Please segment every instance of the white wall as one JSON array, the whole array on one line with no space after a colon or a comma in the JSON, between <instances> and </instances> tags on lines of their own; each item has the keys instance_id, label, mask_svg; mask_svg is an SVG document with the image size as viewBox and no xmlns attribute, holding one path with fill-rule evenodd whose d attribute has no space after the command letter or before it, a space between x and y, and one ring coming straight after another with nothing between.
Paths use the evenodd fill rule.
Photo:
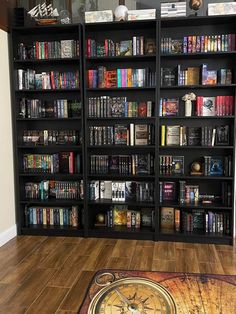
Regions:
<instances>
[{"instance_id":1,"label":"white wall","mask_svg":"<svg viewBox=\"0 0 236 314\"><path fill-rule=\"evenodd\" d=\"M15 216L14 187L13 159L12 138L11 104L10 93L9 63L8 44L8 33L0 29L0 49L1 53L0 62L0 246L2 245L16 235Z\"/></svg>"}]
</instances>

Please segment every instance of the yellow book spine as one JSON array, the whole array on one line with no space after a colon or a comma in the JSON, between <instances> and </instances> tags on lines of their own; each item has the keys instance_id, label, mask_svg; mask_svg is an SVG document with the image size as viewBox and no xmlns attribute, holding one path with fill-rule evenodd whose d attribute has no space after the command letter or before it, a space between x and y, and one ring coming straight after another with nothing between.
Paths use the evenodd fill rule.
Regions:
<instances>
[{"instance_id":1,"label":"yellow book spine","mask_svg":"<svg viewBox=\"0 0 236 314\"><path fill-rule=\"evenodd\" d=\"M161 128L161 146L165 146L165 132L166 130L165 125L162 125Z\"/></svg>"}]
</instances>

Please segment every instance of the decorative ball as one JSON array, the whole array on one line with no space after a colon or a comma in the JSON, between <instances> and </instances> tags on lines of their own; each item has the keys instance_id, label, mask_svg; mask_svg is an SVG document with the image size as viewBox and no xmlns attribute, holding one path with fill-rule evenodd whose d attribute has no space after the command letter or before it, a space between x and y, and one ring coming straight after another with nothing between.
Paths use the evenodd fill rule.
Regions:
<instances>
[{"instance_id":1,"label":"decorative ball","mask_svg":"<svg viewBox=\"0 0 236 314\"><path fill-rule=\"evenodd\" d=\"M126 21L128 17L128 9L127 7L123 5L119 5L115 10L114 12L115 20L116 21Z\"/></svg>"},{"instance_id":2,"label":"decorative ball","mask_svg":"<svg viewBox=\"0 0 236 314\"><path fill-rule=\"evenodd\" d=\"M104 215L102 214L98 214L96 217L97 222L102 223L104 223L105 219Z\"/></svg>"},{"instance_id":3,"label":"decorative ball","mask_svg":"<svg viewBox=\"0 0 236 314\"><path fill-rule=\"evenodd\" d=\"M180 170L181 169L181 165L178 161L175 165L175 170Z\"/></svg>"},{"instance_id":4,"label":"decorative ball","mask_svg":"<svg viewBox=\"0 0 236 314\"><path fill-rule=\"evenodd\" d=\"M201 170L201 164L198 162L194 162L192 165L192 170L198 172Z\"/></svg>"}]
</instances>

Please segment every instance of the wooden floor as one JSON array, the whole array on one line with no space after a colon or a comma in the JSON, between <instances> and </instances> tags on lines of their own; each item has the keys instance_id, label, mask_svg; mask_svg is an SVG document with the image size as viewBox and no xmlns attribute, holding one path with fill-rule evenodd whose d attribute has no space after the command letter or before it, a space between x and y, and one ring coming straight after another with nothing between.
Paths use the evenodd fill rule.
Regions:
<instances>
[{"instance_id":1,"label":"wooden floor","mask_svg":"<svg viewBox=\"0 0 236 314\"><path fill-rule=\"evenodd\" d=\"M127 240L70 238L21 236L14 239L0 249L0 313L8 314L29 313L53 313L62 314L77 313L88 284L95 271L105 268L140 270L175 271L186 272L228 274L236 275L236 247L229 246L175 243L169 242L159 242Z\"/></svg>"}]
</instances>

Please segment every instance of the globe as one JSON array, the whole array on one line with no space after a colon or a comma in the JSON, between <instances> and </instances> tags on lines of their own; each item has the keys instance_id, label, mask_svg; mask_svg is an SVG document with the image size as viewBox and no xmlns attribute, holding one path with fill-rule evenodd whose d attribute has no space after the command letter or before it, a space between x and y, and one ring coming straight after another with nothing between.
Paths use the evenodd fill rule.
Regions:
<instances>
[{"instance_id":1,"label":"globe","mask_svg":"<svg viewBox=\"0 0 236 314\"><path fill-rule=\"evenodd\" d=\"M127 20L128 16L128 9L127 7L123 5L119 5L115 10L114 12L115 20L116 21L123 21Z\"/></svg>"}]
</instances>

